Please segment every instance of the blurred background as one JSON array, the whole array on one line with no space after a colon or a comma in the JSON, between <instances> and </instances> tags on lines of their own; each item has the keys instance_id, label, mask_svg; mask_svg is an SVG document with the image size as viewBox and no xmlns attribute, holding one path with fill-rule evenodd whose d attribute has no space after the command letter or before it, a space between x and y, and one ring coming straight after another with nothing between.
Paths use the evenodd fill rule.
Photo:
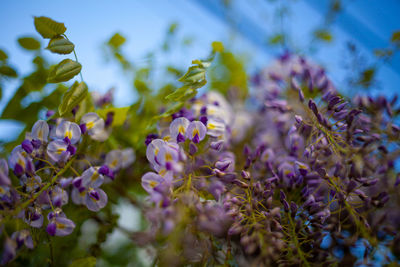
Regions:
<instances>
[{"instance_id":1,"label":"blurred background","mask_svg":"<svg viewBox=\"0 0 400 267\"><path fill-rule=\"evenodd\" d=\"M24 1L2 1L0 5L0 49L7 52L9 65L22 77L33 71L32 58L35 52L24 50L18 43L17 38L34 36L45 47L45 43L35 30L32 16L47 16L66 25L68 38L74 43L79 61L83 65L82 74L91 91L107 92L111 87L115 89L115 106L130 106L137 97L129 71L152 68L151 82L155 88L176 77L190 66L192 60L206 57L210 53L212 41L221 41L227 50L233 52L235 65L251 74L244 79L245 84L254 75L270 64L278 56L288 51L300 54L325 67L328 74L341 93L351 96L360 91L373 95L383 94L387 96L400 92L400 32L400 0L377 1L373 0L202 0L101 1ZM119 216L119 223L122 228L133 231L139 228L138 211L123 202L114 207ZM0 143L14 141L25 125L9 119L0 119ZM0 103L1 114L22 81L17 79L1 80L2 94ZM112 256L116 239L124 239L123 235L117 231L102 245ZM93 226L89 220L82 227L85 234L81 240L82 246L90 242ZM55 64L61 57L42 50L43 55ZM23 100L26 107L41 97L35 93ZM115 62L116 57L110 46L118 49L119 65ZM144 251L141 257L145 262L146 258Z\"/></svg>"}]
</instances>

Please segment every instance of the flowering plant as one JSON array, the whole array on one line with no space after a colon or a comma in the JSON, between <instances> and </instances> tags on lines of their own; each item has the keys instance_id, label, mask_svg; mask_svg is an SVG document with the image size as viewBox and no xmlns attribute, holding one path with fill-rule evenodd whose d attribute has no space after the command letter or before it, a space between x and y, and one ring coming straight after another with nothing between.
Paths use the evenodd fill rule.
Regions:
<instances>
[{"instance_id":1,"label":"flowering plant","mask_svg":"<svg viewBox=\"0 0 400 267\"><path fill-rule=\"evenodd\" d=\"M2 264L13 261L24 245L31 250L45 242L49 244L52 264L57 263L52 246L53 236L71 236L79 226L67 213L69 198L84 214L98 212L93 218L100 224L110 225L98 234L97 242L103 242L110 229L119 228L131 238L130 246L149 248L153 263L162 266L201 265L252 266L315 266L338 264L372 264L379 262L395 262L399 254L397 186L400 182L400 176L396 168L399 152L400 128L396 124L400 112L396 98L358 96L350 99L340 93L322 68L306 58L287 52L252 79L252 91L235 86L213 88L199 96L196 90L206 84L206 73L215 57L228 55L221 43L214 42L211 56L205 60L197 60L179 80L183 85L178 88L165 87L153 94L142 80L136 79L135 84L140 96L138 102L127 108L112 107L112 92L102 96L89 94L85 82L76 82L64 93L57 112L48 109L43 120L34 121L30 132L26 131L6 159L0 160L0 215L3 244ZM148 226L134 232L122 228L115 220L107 203L109 191L114 202L123 197L139 208ZM60 54L74 53L74 45L66 38L64 25L44 17L35 18L36 29L45 38L50 38L48 50ZM40 65L49 84L67 81L80 73L81 67L77 60L66 59L48 69ZM119 49L120 42L112 39L111 46L124 68L133 68L125 60ZM89 255L98 256L99 247L92 246ZM139 185L143 188L131 195L130 188ZM84 264L93 265L93 258L83 258ZM361 248L362 252L355 252L354 248ZM6 108L5 115L12 113Z\"/></svg>"}]
</instances>

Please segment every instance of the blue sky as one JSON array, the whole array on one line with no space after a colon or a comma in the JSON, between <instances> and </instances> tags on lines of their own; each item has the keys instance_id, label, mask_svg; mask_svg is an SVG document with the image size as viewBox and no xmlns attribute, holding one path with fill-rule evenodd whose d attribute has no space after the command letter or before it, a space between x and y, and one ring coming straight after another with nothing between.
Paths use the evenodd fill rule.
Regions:
<instances>
[{"instance_id":1,"label":"blue sky","mask_svg":"<svg viewBox=\"0 0 400 267\"><path fill-rule=\"evenodd\" d=\"M132 61L139 64L146 54L159 46L164 38L166 30L171 22L179 22L179 35L192 37L194 41L190 49L179 51L169 55L161 55L157 60L163 62L170 61L185 68L190 65L192 59L201 58L207 55L212 41L222 41L235 51L246 54L249 59L248 65L251 70L259 69L266 65L282 50L263 46L267 36L277 31L272 17L266 15L271 7L279 5L280 1L250 0L241 0L233 1L231 13L237 23L234 28L226 21L226 14L217 9L222 1L206 0L185 0L165 1L161 0L143 1L80 1L72 0L67 2L38 0L34 1L23 0L19 1L6 0L0 3L0 47L10 55L10 63L14 65L22 76L31 70L31 54L19 48L16 38L27 35L40 37L35 31L33 24L33 16L47 16L64 23L67 28L67 35L75 44L78 57L83 66L82 74L90 89L104 92L111 87L116 87L116 104L121 107L131 104L135 97L130 87L130 82L114 65L106 64L101 49L101 44L115 32L119 32L128 38L124 50ZM338 18L332 28L335 38L333 43L323 47L311 58L326 67L329 75L340 88L347 73L343 69L340 59L344 50L344 43L349 40L358 44L368 59L372 59L372 50L382 46L396 27L400 27L400 4L394 0L377 1L371 0L344 1L347 8ZM292 44L294 48L301 50L308 46L310 34L323 20L328 1L310 0L292 1L290 17L285 22L285 28L292 37ZM400 83L399 70L390 65L384 65L378 74L383 90L375 93L393 94ZM16 81L4 87L3 98L0 102L0 112L20 83ZM62 57L52 55L46 50L44 53L59 62ZM14 127L15 125L2 122L0 127ZM0 131L0 139L4 139L4 131Z\"/></svg>"}]
</instances>

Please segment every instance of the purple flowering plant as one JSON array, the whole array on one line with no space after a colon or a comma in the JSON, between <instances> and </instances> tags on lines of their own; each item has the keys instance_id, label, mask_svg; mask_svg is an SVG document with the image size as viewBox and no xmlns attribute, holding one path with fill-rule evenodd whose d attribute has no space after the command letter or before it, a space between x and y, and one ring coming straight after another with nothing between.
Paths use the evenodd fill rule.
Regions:
<instances>
[{"instance_id":1,"label":"purple flowering plant","mask_svg":"<svg viewBox=\"0 0 400 267\"><path fill-rule=\"evenodd\" d=\"M125 254L137 259L140 249L145 249L154 265L165 266L302 266L373 265L380 256L380 263L395 264L400 258L399 216L397 187L400 182L398 166L400 149L399 107L396 96L392 98L357 95L351 99L339 92L323 68L304 57L287 52L253 77L249 91L246 79L228 80L225 85L212 77L210 90L198 95L198 89L206 85L206 72L211 74L219 67L243 69L221 43L213 42L211 55L206 60L194 60L191 67L179 78L180 86L168 85L152 91L146 71L137 68L127 60L120 47L126 40L118 33L108 41L107 47L123 69L134 73L134 84L140 99L129 107L119 108L112 106L113 89L102 95L89 91L82 76L67 89L62 83L71 80L80 73L82 67L76 57L73 43L67 38L65 25L46 17L35 17L35 28L43 38L50 39L47 48L50 52L64 55L74 52L75 60L65 59L51 67L41 54L34 59L35 71L27 77L1 116L24 121L27 127L16 141L5 145L5 158L0 160L0 232L2 245L1 264L43 264L47 260L51 265L82 264L94 266L97 258L114 260L122 265ZM27 109L31 114L20 111L20 104L33 77L37 79L34 90L42 90L47 83L58 84L53 92L39 103L47 108L44 115L33 102ZM143 226L135 232L124 228L113 210L123 199L139 211ZM125 246L113 254L103 247L108 237L116 228L129 238ZM82 245L87 225L96 225L95 241L86 247ZM362 254L353 251L361 248Z\"/></svg>"}]
</instances>

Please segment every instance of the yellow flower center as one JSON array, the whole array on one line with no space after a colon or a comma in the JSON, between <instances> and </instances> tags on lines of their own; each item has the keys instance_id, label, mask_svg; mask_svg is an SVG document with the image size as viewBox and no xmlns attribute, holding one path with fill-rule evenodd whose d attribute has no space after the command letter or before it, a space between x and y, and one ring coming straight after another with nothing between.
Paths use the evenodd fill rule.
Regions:
<instances>
[{"instance_id":1,"label":"yellow flower center","mask_svg":"<svg viewBox=\"0 0 400 267\"><path fill-rule=\"evenodd\" d=\"M89 130L93 128L95 124L93 121L91 121L87 123L86 122L86 126L87 130Z\"/></svg>"},{"instance_id":2,"label":"yellow flower center","mask_svg":"<svg viewBox=\"0 0 400 267\"><path fill-rule=\"evenodd\" d=\"M99 178L99 174L96 170L91 177L91 181L93 181L97 180L98 176Z\"/></svg>"},{"instance_id":3,"label":"yellow flower center","mask_svg":"<svg viewBox=\"0 0 400 267\"><path fill-rule=\"evenodd\" d=\"M180 124L178 131L180 132L178 133L185 134L185 128L181 125Z\"/></svg>"},{"instance_id":4,"label":"yellow flower center","mask_svg":"<svg viewBox=\"0 0 400 267\"><path fill-rule=\"evenodd\" d=\"M68 137L71 141L72 136L72 132L70 131L66 131L65 136L66 137Z\"/></svg>"},{"instance_id":5,"label":"yellow flower center","mask_svg":"<svg viewBox=\"0 0 400 267\"><path fill-rule=\"evenodd\" d=\"M194 138L196 134L199 135L199 131L196 127L193 131L192 135L194 135L192 137Z\"/></svg>"},{"instance_id":6,"label":"yellow flower center","mask_svg":"<svg viewBox=\"0 0 400 267\"><path fill-rule=\"evenodd\" d=\"M217 127L213 124L211 123L210 122L207 126L208 129L212 130L216 128Z\"/></svg>"}]
</instances>

